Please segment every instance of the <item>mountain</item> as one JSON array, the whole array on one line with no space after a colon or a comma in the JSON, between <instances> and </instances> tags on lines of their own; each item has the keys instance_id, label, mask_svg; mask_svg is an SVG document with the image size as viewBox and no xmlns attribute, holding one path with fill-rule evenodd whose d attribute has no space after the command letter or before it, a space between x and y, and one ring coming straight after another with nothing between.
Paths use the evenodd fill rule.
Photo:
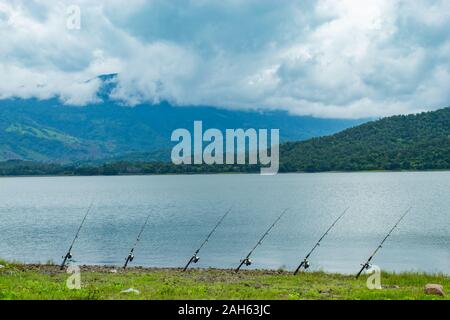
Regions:
<instances>
[{"instance_id":1,"label":"mountain","mask_svg":"<svg viewBox=\"0 0 450 320\"><path fill-rule=\"evenodd\" d=\"M391 117L363 124L330 136L315 138L300 142L286 142L280 146L280 172L358 171L365 170L411 170L450 169L450 108L415 115L397 116ZM111 161L98 163L87 163L63 165L58 164L15 160L0 163L0 176L23 175L105 175L138 174L246 172L258 173L260 169L258 165L174 165L169 162L147 161L137 155L129 156L133 159L121 158L116 158Z\"/></svg>"},{"instance_id":2,"label":"mountain","mask_svg":"<svg viewBox=\"0 0 450 320\"><path fill-rule=\"evenodd\" d=\"M311 139L303 142L289 142L284 144L281 149L281 171L287 172L306 171L312 172L319 171L387 170L411 170L450 169L450 107L436 111L412 115L403 115L390 117L366 123L330 136Z\"/></svg>"},{"instance_id":3,"label":"mountain","mask_svg":"<svg viewBox=\"0 0 450 320\"><path fill-rule=\"evenodd\" d=\"M170 154L170 149L173 144L170 140L171 132L178 128L192 129L194 120L202 120L205 128L217 128L221 130L228 128L279 128L281 141L293 141L331 134L363 122L365 120L352 120L320 119L309 117L292 116L284 112L235 111L210 107L193 106L175 107L166 102L155 105L144 104L133 107L124 107L108 98L115 85L115 75L106 75L99 77L102 82L98 95L102 102L81 107L64 106L56 99L45 100L29 99L18 99L0 100L0 161L13 159L48 162L66 162L108 159L154 160L167 159Z\"/></svg>"}]
</instances>

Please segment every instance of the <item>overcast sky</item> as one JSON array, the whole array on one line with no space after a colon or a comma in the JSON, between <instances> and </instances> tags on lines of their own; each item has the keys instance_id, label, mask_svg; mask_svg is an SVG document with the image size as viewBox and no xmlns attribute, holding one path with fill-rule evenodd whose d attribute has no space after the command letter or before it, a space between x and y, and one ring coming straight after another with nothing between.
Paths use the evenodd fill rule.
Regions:
<instances>
[{"instance_id":1,"label":"overcast sky","mask_svg":"<svg viewBox=\"0 0 450 320\"><path fill-rule=\"evenodd\" d=\"M450 1L418 0L411 1L387 0L323 0L319 1L209 0L174 1L164 0L60 1L0 0L0 98L21 97L47 98L57 96L67 105L83 105L95 101L100 81L87 81L103 73L119 73L117 88L111 97L126 105L167 100L176 105L204 105L244 109L283 109L296 114L326 117L354 118L416 112L450 106ZM74 16L67 13L68 5L78 5L81 11L81 26L79 30L67 28L67 23Z\"/></svg>"}]
</instances>

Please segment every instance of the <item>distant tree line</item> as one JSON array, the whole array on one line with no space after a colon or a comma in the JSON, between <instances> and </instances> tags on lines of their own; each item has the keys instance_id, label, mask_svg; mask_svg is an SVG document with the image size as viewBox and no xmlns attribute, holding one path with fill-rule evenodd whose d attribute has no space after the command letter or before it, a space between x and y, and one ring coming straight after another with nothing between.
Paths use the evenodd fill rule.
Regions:
<instances>
[{"instance_id":1,"label":"distant tree line","mask_svg":"<svg viewBox=\"0 0 450 320\"><path fill-rule=\"evenodd\" d=\"M97 175L139 175L162 174L188 174L211 173L250 173L259 172L259 166L254 165L175 165L171 163L159 162L129 162L125 161L106 163L99 165L65 165L50 163L42 163L26 161L15 161L0 162L0 176L19 176L52 175L94 176Z\"/></svg>"},{"instance_id":2,"label":"distant tree line","mask_svg":"<svg viewBox=\"0 0 450 320\"><path fill-rule=\"evenodd\" d=\"M280 146L280 173L295 172L354 171L387 170L450 170L450 108L445 108L437 111L405 116L395 116L367 123L341 132L331 136L316 138L300 142L289 142ZM169 162L153 162L121 160L98 164L66 164L44 163L15 160L0 162L0 176L46 175L111 175L154 174L186 174L209 173L256 173L260 171L260 165L175 165Z\"/></svg>"}]
</instances>

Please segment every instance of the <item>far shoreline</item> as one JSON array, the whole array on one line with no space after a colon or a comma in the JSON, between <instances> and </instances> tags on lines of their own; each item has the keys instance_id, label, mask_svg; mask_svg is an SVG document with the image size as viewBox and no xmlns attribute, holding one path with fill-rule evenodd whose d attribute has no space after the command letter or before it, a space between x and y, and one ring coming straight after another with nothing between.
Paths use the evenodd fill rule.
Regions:
<instances>
[{"instance_id":1,"label":"far shoreline","mask_svg":"<svg viewBox=\"0 0 450 320\"><path fill-rule=\"evenodd\" d=\"M202 173L198 173L150 173L138 174L134 173L126 174L98 174L94 175L70 174L57 174L15 175L0 175L0 178L21 178L44 177L127 177L158 176L206 176L229 175L262 175L257 172L206 172ZM341 174L364 173L427 173L450 172L450 168L446 169L413 170L370 170L348 171L324 171L310 172L306 171L284 172L280 172L273 176L279 175L300 174L310 175L317 174Z\"/></svg>"}]
</instances>

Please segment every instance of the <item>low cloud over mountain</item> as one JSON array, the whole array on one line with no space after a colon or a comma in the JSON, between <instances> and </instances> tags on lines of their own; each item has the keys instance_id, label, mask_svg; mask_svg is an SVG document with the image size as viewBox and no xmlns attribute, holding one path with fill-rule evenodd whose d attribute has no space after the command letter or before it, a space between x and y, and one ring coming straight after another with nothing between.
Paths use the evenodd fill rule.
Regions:
<instances>
[{"instance_id":1,"label":"low cloud over mountain","mask_svg":"<svg viewBox=\"0 0 450 320\"><path fill-rule=\"evenodd\" d=\"M95 76L106 73L118 73L117 85L110 97L125 105L169 101L175 105L207 105L238 109L283 109L295 114L328 117L354 118L433 110L450 104L450 2L445 0L429 0L407 1L403 0L283 1L236 0L220 1L168 1L164 0L146 1L34 1L16 0L0 3L0 100L15 97L44 99L56 97L67 105L84 105L97 101L101 82ZM81 9L81 30L71 30L66 27L68 6L76 4Z\"/></svg>"}]
</instances>

